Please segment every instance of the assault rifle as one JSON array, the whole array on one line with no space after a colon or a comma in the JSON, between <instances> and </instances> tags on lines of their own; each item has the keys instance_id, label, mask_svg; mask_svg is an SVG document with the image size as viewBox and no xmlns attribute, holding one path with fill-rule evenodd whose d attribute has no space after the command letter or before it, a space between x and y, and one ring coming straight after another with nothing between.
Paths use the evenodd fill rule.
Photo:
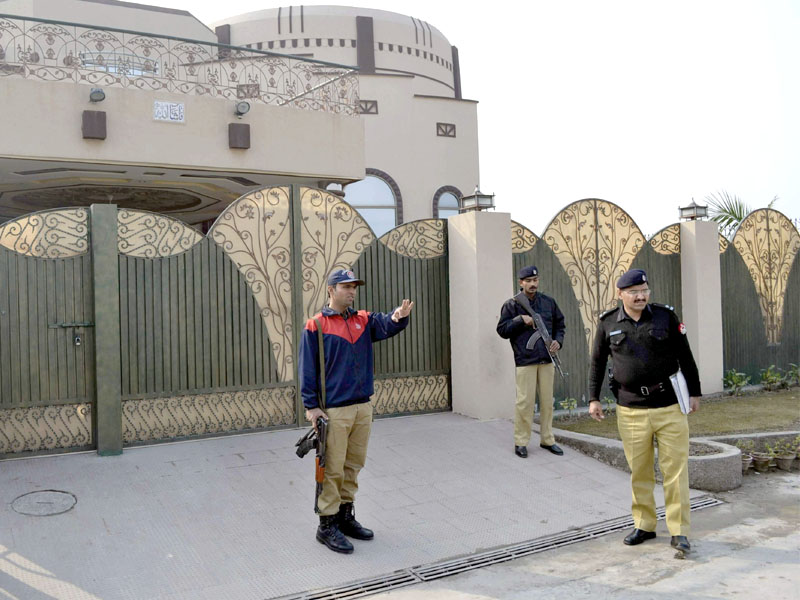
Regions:
<instances>
[{"instance_id":1,"label":"assault rifle","mask_svg":"<svg viewBox=\"0 0 800 600\"><path fill-rule=\"evenodd\" d=\"M318 501L322 491L325 469L325 459L327 439L327 428L328 422L323 417L319 417L316 424L316 428L311 428L295 445L297 448L296 453L298 457L303 458L313 448L316 454L315 459L315 494L314 507L315 513L319 514Z\"/></svg>"},{"instance_id":2,"label":"assault rifle","mask_svg":"<svg viewBox=\"0 0 800 600\"><path fill-rule=\"evenodd\" d=\"M540 339L543 341L545 348L560 376L564 379L568 374L563 371L561 364L560 357L549 350L553 340L540 314L532 310L527 297L521 292L513 297L514 301L518 304L533 318L534 324L534 333L529 339L526 345L526 349L533 349L536 343Z\"/></svg>"}]
</instances>

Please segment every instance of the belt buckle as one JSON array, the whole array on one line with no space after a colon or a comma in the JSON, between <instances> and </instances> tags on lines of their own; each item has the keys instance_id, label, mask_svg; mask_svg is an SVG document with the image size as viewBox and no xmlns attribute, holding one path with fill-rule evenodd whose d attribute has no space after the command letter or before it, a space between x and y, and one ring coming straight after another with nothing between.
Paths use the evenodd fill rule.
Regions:
<instances>
[{"instance_id":1,"label":"belt buckle","mask_svg":"<svg viewBox=\"0 0 800 600\"><path fill-rule=\"evenodd\" d=\"M640 389L641 395L645 397L649 396L650 394L649 388L646 386L641 386Z\"/></svg>"}]
</instances>

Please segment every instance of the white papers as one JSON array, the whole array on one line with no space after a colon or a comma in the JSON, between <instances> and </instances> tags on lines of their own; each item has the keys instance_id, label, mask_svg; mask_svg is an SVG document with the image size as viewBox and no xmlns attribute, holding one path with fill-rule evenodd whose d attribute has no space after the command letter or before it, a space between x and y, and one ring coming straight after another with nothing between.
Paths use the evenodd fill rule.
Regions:
<instances>
[{"instance_id":1,"label":"white papers","mask_svg":"<svg viewBox=\"0 0 800 600\"><path fill-rule=\"evenodd\" d=\"M673 389L678 400L681 412L688 415L690 412L690 396L685 378L680 370L669 377L673 388Z\"/></svg>"}]
</instances>

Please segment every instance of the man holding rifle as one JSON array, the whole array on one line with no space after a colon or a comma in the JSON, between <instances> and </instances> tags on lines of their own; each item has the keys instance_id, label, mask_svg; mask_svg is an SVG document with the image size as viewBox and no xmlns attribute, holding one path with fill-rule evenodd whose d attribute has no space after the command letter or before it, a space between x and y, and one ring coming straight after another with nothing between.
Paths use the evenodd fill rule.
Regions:
<instances>
[{"instance_id":1,"label":"man holding rifle","mask_svg":"<svg viewBox=\"0 0 800 600\"><path fill-rule=\"evenodd\" d=\"M562 347L565 331L564 317L554 299L538 292L539 276L537 266L526 266L518 272L521 293L504 303L497 327L498 334L505 339L509 339L514 353L516 368L515 454L523 459L528 456L527 446L530 441L535 399L538 391L540 410L540 446L559 456L564 453L556 443L552 432L554 375L556 365L562 377L564 376L557 354Z\"/></svg>"},{"instance_id":2,"label":"man holding rifle","mask_svg":"<svg viewBox=\"0 0 800 600\"><path fill-rule=\"evenodd\" d=\"M408 325L408 317L414 303L406 299L391 313L373 313L353 310L357 287L365 284L352 271L339 269L331 273L328 279L328 305L306 323L301 339L299 369L302 399L306 410L306 417L316 429L320 418L327 420L322 486L316 504L320 520L315 538L333 551L352 554L354 547L345 536L361 540L371 540L375 534L355 520L354 501L358 487L357 476L365 462L372 421L370 397L373 393L373 343L396 335ZM321 328L323 352L320 353L318 322ZM321 361L325 366L323 374L320 369ZM325 397L324 406L319 400Z\"/></svg>"}]
</instances>

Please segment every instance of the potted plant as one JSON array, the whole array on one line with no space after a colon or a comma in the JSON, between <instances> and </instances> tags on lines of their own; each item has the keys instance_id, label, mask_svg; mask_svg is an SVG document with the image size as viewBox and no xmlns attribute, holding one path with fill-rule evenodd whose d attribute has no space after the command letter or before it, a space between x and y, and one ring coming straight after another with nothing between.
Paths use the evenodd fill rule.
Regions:
<instances>
[{"instance_id":1,"label":"potted plant","mask_svg":"<svg viewBox=\"0 0 800 600\"><path fill-rule=\"evenodd\" d=\"M764 452L760 451L752 451L751 455L753 462L754 469L761 473L768 472L770 462L772 458L771 449L770 444L766 444L767 451Z\"/></svg>"},{"instance_id":2,"label":"potted plant","mask_svg":"<svg viewBox=\"0 0 800 600\"><path fill-rule=\"evenodd\" d=\"M742 473L745 474L751 466L753 461L751 454L754 449L754 443L752 439L738 439L735 446L740 449L742 462Z\"/></svg>"},{"instance_id":3,"label":"potted plant","mask_svg":"<svg viewBox=\"0 0 800 600\"><path fill-rule=\"evenodd\" d=\"M790 471L791 470L793 462L796 457L796 451L792 440L785 438L778 441L772 451L774 455L777 467L782 470Z\"/></svg>"}]
</instances>

